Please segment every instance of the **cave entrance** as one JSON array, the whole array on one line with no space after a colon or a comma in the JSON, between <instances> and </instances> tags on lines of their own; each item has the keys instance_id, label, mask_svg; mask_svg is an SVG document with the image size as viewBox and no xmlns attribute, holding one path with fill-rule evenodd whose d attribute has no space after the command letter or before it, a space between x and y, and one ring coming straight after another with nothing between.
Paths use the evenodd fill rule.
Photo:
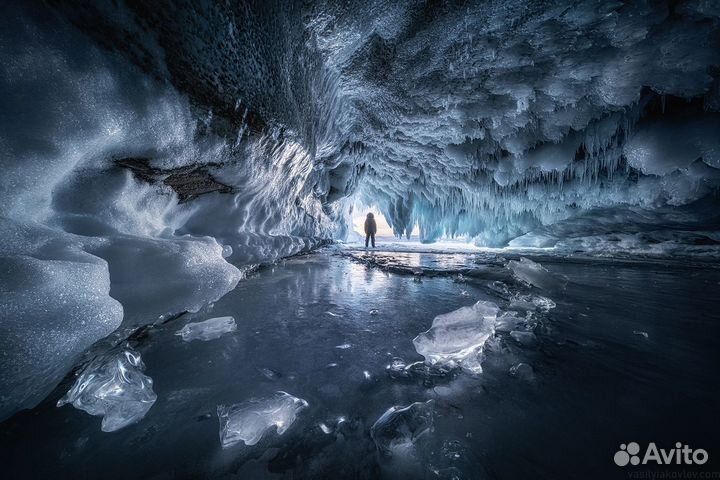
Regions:
<instances>
[{"instance_id":1,"label":"cave entrance","mask_svg":"<svg viewBox=\"0 0 720 480\"><path fill-rule=\"evenodd\" d=\"M365 236L364 229L364 222L368 213L373 213L377 224L377 232L376 237L394 237L392 228L387 220L376 206L368 206L356 203L353 208L352 217L352 227L353 231L363 237Z\"/></svg>"}]
</instances>

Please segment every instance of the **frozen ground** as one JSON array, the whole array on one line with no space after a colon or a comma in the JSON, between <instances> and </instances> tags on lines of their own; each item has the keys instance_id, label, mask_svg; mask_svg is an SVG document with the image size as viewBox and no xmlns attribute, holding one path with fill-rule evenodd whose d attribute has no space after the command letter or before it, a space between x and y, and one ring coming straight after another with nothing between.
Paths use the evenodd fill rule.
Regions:
<instances>
[{"instance_id":1,"label":"frozen ground","mask_svg":"<svg viewBox=\"0 0 720 480\"><path fill-rule=\"evenodd\" d=\"M512 255L596 254L612 256L720 258L720 9L715 1L576 2L520 0L449 2L329 1L324 0L232 2L206 0L106 1L29 1L0 3L0 353L0 421L43 400L92 344L116 331L143 327L184 311L195 312L233 290L251 265L270 263L348 237L352 218L372 208L390 222L386 231L430 241L461 235L478 245L519 247ZM494 250L455 251L455 257L426 255L425 248L399 244L389 256L348 250L355 260L400 273L458 273L478 277L505 269ZM222 340L229 324L217 324Z\"/></svg>"},{"instance_id":2,"label":"frozen ground","mask_svg":"<svg viewBox=\"0 0 720 480\"><path fill-rule=\"evenodd\" d=\"M671 445L680 440L713 452L719 448L717 411L720 320L716 306L720 269L711 263L691 268L654 262L618 262L532 256L541 266L523 262L506 269L510 256L489 253L367 252L328 249L258 270L212 306L137 332L128 345L146 366L142 374L131 372L130 383L151 379L156 400L136 422L109 433L101 432L101 419L69 406L55 407L77 379L72 374L33 410L17 413L0 426L0 458L6 478L500 478L621 478L623 473L611 460L620 443L635 441ZM185 341L176 333L189 324L219 317L233 317L238 325L206 341ZM443 350L434 366L425 365L414 343L416 336L425 356L444 337ZM455 367L477 351L482 374ZM527 285L522 279L547 281L542 288ZM452 337L444 327L463 329L461 337ZM493 324L495 332L486 341L483 329ZM481 308L457 310L482 300ZM226 428L221 443L221 419Z\"/></svg>"}]
</instances>

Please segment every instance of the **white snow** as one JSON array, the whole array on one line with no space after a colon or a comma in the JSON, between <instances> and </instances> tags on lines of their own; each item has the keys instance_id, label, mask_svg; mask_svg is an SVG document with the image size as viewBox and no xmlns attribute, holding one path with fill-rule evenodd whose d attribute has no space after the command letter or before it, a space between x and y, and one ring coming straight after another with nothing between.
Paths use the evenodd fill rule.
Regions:
<instances>
[{"instance_id":1,"label":"white snow","mask_svg":"<svg viewBox=\"0 0 720 480\"><path fill-rule=\"evenodd\" d=\"M0 217L0 301L0 349L3 359L3 367L0 371L0 420L20 409L32 407L48 394L72 367L80 353L96 341L113 332L122 323L123 309L120 303L109 295L111 285L107 262L82 250L80 239L73 235L49 229L34 223L22 223Z\"/></svg>"},{"instance_id":2,"label":"white snow","mask_svg":"<svg viewBox=\"0 0 720 480\"><path fill-rule=\"evenodd\" d=\"M233 289L244 273L235 266L276 259L314 246L332 228L319 200L305 192L311 189L312 158L300 144L265 138L239 148L232 142L210 134L199 141L199 123L186 98L168 86L151 79L124 60L92 45L88 38L67 23L44 30L19 12L0 50L0 61L4 66L0 87L3 114L0 119L0 239L0 340L5 364L0 375L0 420L18 409L35 406L72 367L79 353L120 326L131 327L155 322L160 317L199 309ZM214 174L238 190L236 194L209 194L184 204L168 186L136 180L130 172L113 165L114 158L151 158L153 166L165 168L242 160L247 162Z\"/></svg>"}]
</instances>

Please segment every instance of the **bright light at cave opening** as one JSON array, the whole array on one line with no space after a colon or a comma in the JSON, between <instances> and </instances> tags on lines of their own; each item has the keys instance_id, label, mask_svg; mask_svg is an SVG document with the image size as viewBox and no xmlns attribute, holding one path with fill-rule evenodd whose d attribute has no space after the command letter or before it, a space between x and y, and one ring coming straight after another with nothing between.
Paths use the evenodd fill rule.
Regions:
<instances>
[{"instance_id":1,"label":"bright light at cave opening","mask_svg":"<svg viewBox=\"0 0 720 480\"><path fill-rule=\"evenodd\" d=\"M379 211L376 207L369 207L356 203L353 209L352 219L353 229L355 232L363 236L365 235L364 230L364 223L368 213L373 213L377 224L377 237L393 237L394 235L391 227L384 216Z\"/></svg>"},{"instance_id":2,"label":"bright light at cave opening","mask_svg":"<svg viewBox=\"0 0 720 480\"><path fill-rule=\"evenodd\" d=\"M376 221L378 230L376 236L378 238L385 239L385 245L388 245L388 238L392 238L389 243L395 248L401 244L406 247L410 247L414 248L422 246L423 249L440 250L461 246L461 248L475 250L486 250L469 242L472 240L464 236L453 238L444 236L431 244L422 244L419 240L419 226L416 224L413 229L413 233L409 239L404 237L400 238L395 238L392 228L387 220L376 206L368 206L358 200L353 207L352 221L353 231L364 238L364 223L368 213L373 213Z\"/></svg>"}]
</instances>

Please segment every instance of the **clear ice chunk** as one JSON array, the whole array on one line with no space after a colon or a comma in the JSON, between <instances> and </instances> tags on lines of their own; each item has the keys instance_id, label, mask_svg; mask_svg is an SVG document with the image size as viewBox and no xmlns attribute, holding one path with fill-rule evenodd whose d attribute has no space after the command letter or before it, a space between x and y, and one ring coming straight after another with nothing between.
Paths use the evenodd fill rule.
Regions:
<instances>
[{"instance_id":1,"label":"clear ice chunk","mask_svg":"<svg viewBox=\"0 0 720 480\"><path fill-rule=\"evenodd\" d=\"M192 322L187 324L175 334L182 337L184 341L189 342L195 340L199 340L206 341L216 339L227 333L237 331L237 326L235 320L232 316L226 316L213 318L200 322Z\"/></svg>"},{"instance_id":2,"label":"clear ice chunk","mask_svg":"<svg viewBox=\"0 0 720 480\"><path fill-rule=\"evenodd\" d=\"M158 398L153 391L153 382L151 378L143 374L145 368L139 353L127 348L121 351L99 357L93 360L82 372L71 389L57 403L58 408L70 402L76 408L96 416L103 416L101 428L103 432L112 432L134 423L142 419Z\"/></svg>"},{"instance_id":3,"label":"clear ice chunk","mask_svg":"<svg viewBox=\"0 0 720 480\"><path fill-rule=\"evenodd\" d=\"M430 400L426 402L416 402L406 407L394 406L388 409L372 426L370 430L371 437L375 443L378 450L382 455L390 457L394 452L412 447L418 438L433 428L434 418L434 401Z\"/></svg>"},{"instance_id":4,"label":"clear ice chunk","mask_svg":"<svg viewBox=\"0 0 720 480\"><path fill-rule=\"evenodd\" d=\"M416 351L425 357L425 362L433 365L438 364L452 368L459 366L471 373L481 373L482 369L478 358L487 339L494 334L494 329L499 309L497 305L488 301L479 301L470 307L462 307L449 313L436 316L430 329L418 335L413 341Z\"/></svg>"},{"instance_id":5,"label":"clear ice chunk","mask_svg":"<svg viewBox=\"0 0 720 480\"><path fill-rule=\"evenodd\" d=\"M511 260L508 262L507 267L512 273L517 280L528 285L544 289L550 288L555 285L556 281L548 271L540 264L522 256L519 261Z\"/></svg>"},{"instance_id":6,"label":"clear ice chunk","mask_svg":"<svg viewBox=\"0 0 720 480\"><path fill-rule=\"evenodd\" d=\"M241 442L249 446L257 444L268 430L275 426L278 435L283 435L295 421L299 413L309 406L305 400L293 396L283 391L279 391L267 397L253 398L244 402L228 406L220 405L216 408L220 424L219 434L222 447L226 448Z\"/></svg>"}]
</instances>

